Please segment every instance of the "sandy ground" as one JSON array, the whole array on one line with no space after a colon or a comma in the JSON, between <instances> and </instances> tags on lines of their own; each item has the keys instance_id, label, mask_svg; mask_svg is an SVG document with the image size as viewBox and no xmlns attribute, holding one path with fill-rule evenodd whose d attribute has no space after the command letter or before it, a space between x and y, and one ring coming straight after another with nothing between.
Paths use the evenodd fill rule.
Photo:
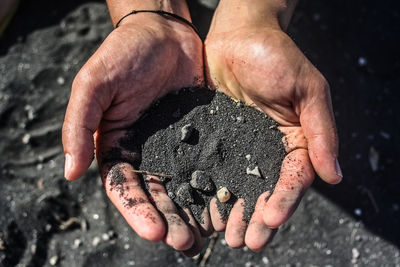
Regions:
<instances>
[{"instance_id":1,"label":"sandy ground","mask_svg":"<svg viewBox=\"0 0 400 267\"><path fill-rule=\"evenodd\" d=\"M0 44L0 266L198 266L202 258L188 259L162 244L149 243L137 237L105 196L95 164L82 179L71 184L63 179L63 158L60 129L73 77L91 54L112 29L104 3L82 3L85 1L41 1L25 0ZM400 82L399 36L396 24L400 14L392 0L380 5L377 1L341 1L301 1L289 31L296 42L314 64L324 73L331 85L333 102L341 142L340 159L345 178L339 186L328 186L317 180L306 195L292 219L282 227L270 246L262 252L254 253L246 249L233 250L226 246L223 233L218 234L213 251L207 262L208 266L400 266L400 196L399 192L400 180L396 171L399 160L400 135L399 112L395 112L400 102L399 86ZM194 20L205 34L205 25L210 18L211 10L193 4Z\"/></svg>"}]
</instances>

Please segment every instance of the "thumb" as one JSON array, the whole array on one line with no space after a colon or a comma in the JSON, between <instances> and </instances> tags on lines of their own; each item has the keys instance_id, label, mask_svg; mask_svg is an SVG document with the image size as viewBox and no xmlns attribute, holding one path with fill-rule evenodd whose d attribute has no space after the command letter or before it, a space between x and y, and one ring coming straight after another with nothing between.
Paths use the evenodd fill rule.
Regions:
<instances>
[{"instance_id":1,"label":"thumb","mask_svg":"<svg viewBox=\"0 0 400 267\"><path fill-rule=\"evenodd\" d=\"M93 159L94 153L94 139L93 135L97 129L101 120L103 112L101 100L103 98L96 94L102 93L95 85L94 78L95 74L88 71L84 67L78 74L73 82L70 99L67 108L62 131L62 140L65 157L65 164L64 175L67 180L75 180L81 177L89 167Z\"/></svg>"},{"instance_id":2,"label":"thumb","mask_svg":"<svg viewBox=\"0 0 400 267\"><path fill-rule=\"evenodd\" d=\"M329 86L325 79L321 75L321 79L310 79L308 82L308 90L306 90L309 94L305 99L301 106L300 122L308 143L309 155L313 166L319 177L323 179L326 182L332 184L336 184L340 182L343 176L338 161L338 138L333 113Z\"/></svg>"}]
</instances>

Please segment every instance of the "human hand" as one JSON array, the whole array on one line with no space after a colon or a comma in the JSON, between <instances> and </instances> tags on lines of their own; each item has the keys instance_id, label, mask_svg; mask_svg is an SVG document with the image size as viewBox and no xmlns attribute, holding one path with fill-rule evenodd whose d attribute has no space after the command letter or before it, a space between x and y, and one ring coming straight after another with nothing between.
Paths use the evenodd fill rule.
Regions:
<instances>
[{"instance_id":1,"label":"human hand","mask_svg":"<svg viewBox=\"0 0 400 267\"><path fill-rule=\"evenodd\" d=\"M169 92L190 86L203 84L203 66L202 41L190 27L178 21L150 13L139 13L125 18L117 29L112 32L80 71L73 82L71 95L67 109L62 134L64 150L66 157L65 177L70 181L81 177L91 164L96 146L96 156L107 195L138 235L150 241L163 241L174 248L189 254L197 253L200 248L200 231L210 228L212 224L204 225L199 229L189 211L179 211L155 176L148 179L150 198L142 189L140 180L129 163L133 161L135 154L119 146L119 140L126 135L127 129L153 101ZM182 16L190 20L187 9Z\"/></svg>"},{"instance_id":2,"label":"human hand","mask_svg":"<svg viewBox=\"0 0 400 267\"><path fill-rule=\"evenodd\" d=\"M271 240L277 228L289 219L299 203L302 196L314 179L314 169L324 181L333 184L340 182L342 175L337 161L338 141L331 103L329 87L323 76L307 59L280 27L286 22L278 21L278 15L283 13L277 9L271 9L266 6L270 1L253 1L251 8L242 2L233 0L227 1L222 0L215 13L210 31L205 42L205 61L208 81L211 86L235 98L240 99L266 113L281 125L280 130L286 135L283 140L288 154L282 164L280 177L273 193L265 192L259 198L248 227L242 219L243 209L242 198L236 202L226 223L221 220L216 207L215 198L210 205L211 220L216 231L226 230L225 238L229 246L237 248L247 245L251 250L260 250ZM265 5L259 8L257 4Z\"/></svg>"}]
</instances>

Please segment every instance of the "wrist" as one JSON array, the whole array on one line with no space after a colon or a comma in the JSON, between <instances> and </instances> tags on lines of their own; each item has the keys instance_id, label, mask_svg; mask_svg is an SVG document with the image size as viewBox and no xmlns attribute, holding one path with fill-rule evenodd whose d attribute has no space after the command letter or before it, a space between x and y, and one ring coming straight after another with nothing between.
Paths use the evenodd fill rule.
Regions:
<instances>
[{"instance_id":1,"label":"wrist","mask_svg":"<svg viewBox=\"0 0 400 267\"><path fill-rule=\"evenodd\" d=\"M177 15L191 21L189 11L185 0L144 0L129 0L125 1L117 0L107 0L107 3L112 21L114 26L124 16L133 10L161 10L169 12ZM159 15L155 14L151 14L135 14L132 18L128 18L128 17L121 22L121 25L134 21L133 17L144 16L142 15L155 18ZM158 19L155 20L158 21Z\"/></svg>"},{"instance_id":2,"label":"wrist","mask_svg":"<svg viewBox=\"0 0 400 267\"><path fill-rule=\"evenodd\" d=\"M235 28L250 27L267 27L286 31L295 7L298 0L225 0L221 0L215 13L212 24L212 30L218 31L222 29L234 30Z\"/></svg>"}]
</instances>

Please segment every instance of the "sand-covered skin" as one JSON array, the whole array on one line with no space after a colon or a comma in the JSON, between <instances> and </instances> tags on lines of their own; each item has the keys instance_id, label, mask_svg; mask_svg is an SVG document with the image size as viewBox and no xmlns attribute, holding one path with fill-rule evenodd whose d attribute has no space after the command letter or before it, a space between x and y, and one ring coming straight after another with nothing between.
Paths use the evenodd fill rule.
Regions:
<instances>
[{"instance_id":1,"label":"sand-covered skin","mask_svg":"<svg viewBox=\"0 0 400 267\"><path fill-rule=\"evenodd\" d=\"M283 135L277 128L277 123L263 113L223 94L204 88L192 88L183 90L175 94L171 94L163 98L150 108L128 131L126 137L122 138L119 145L122 149L142 156L132 163L136 169L156 173L165 173L173 178L163 179L169 196L180 207L189 207L198 221L202 220L201 215L202 211L209 203L219 189L225 187L229 190L231 196L229 200L224 203L218 201L218 207L223 219L227 219L233 205L238 198L243 198L245 202L244 220L248 223L254 210L255 204L259 196L266 191L272 191L279 177L282 161L286 154L282 140ZM110 153L115 155L115 150Z\"/></svg>"}]
</instances>

